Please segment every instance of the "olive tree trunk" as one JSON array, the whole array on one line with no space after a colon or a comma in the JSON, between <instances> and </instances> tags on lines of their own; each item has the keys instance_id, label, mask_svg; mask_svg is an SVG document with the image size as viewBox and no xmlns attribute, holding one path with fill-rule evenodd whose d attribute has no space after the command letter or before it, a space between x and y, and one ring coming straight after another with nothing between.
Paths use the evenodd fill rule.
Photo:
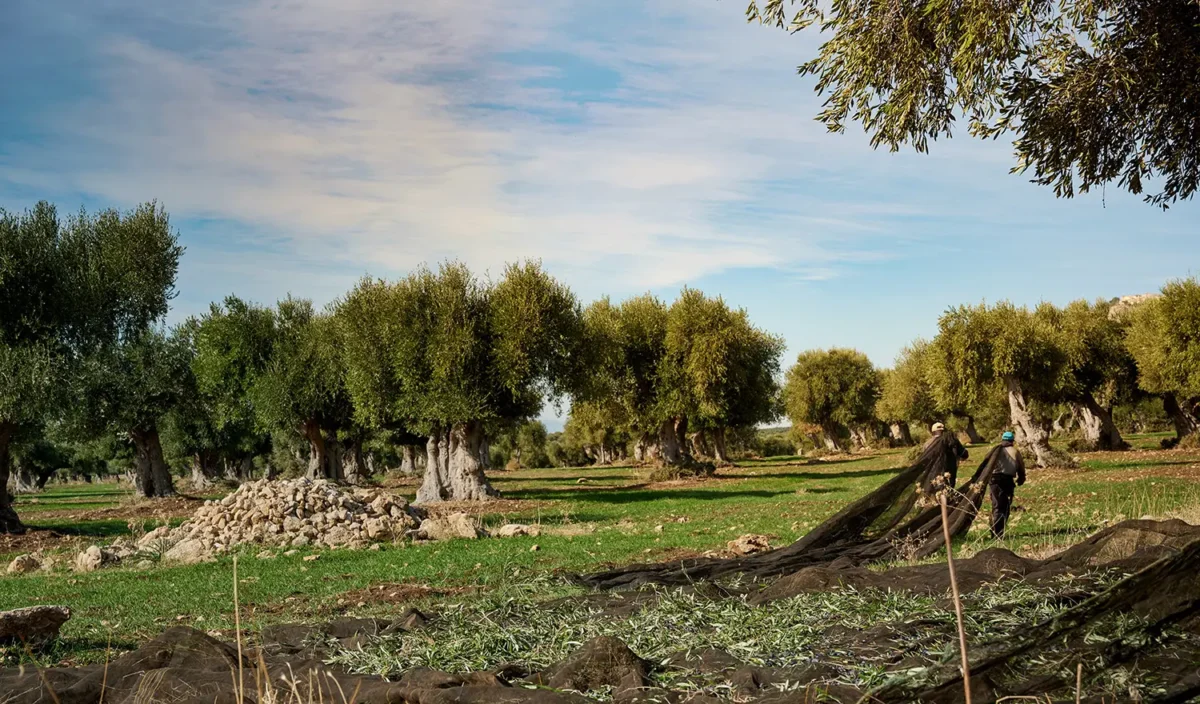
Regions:
<instances>
[{"instance_id":1,"label":"olive tree trunk","mask_svg":"<svg viewBox=\"0 0 1200 704\"><path fill-rule=\"evenodd\" d=\"M1176 433L1176 443L1200 430L1200 420L1195 413L1196 399L1187 399L1182 405L1174 394L1164 394L1162 398L1165 412L1171 417Z\"/></svg>"},{"instance_id":2,"label":"olive tree trunk","mask_svg":"<svg viewBox=\"0 0 1200 704\"><path fill-rule=\"evenodd\" d=\"M416 476L417 470L414 458L414 446L406 445L401 448L402 456L400 468L401 474L407 477Z\"/></svg>"},{"instance_id":3,"label":"olive tree trunk","mask_svg":"<svg viewBox=\"0 0 1200 704\"><path fill-rule=\"evenodd\" d=\"M360 440L353 439L341 442L341 475L348 484L357 485L365 483L370 475L362 449Z\"/></svg>"},{"instance_id":4,"label":"olive tree trunk","mask_svg":"<svg viewBox=\"0 0 1200 704\"><path fill-rule=\"evenodd\" d=\"M897 421L889 423L889 431L892 444L897 447L910 447L914 445L909 424L905 421Z\"/></svg>"},{"instance_id":5,"label":"olive tree trunk","mask_svg":"<svg viewBox=\"0 0 1200 704\"><path fill-rule=\"evenodd\" d=\"M130 437L135 447L136 460L133 479L136 495L147 498L159 498L172 496L176 494L171 476L163 455L159 434L155 427L131 432Z\"/></svg>"},{"instance_id":6,"label":"olive tree trunk","mask_svg":"<svg viewBox=\"0 0 1200 704\"><path fill-rule=\"evenodd\" d=\"M658 453L659 447L653 434L651 433L641 433L638 438L634 443L634 448L633 453L635 462L642 463L653 461Z\"/></svg>"},{"instance_id":7,"label":"olive tree trunk","mask_svg":"<svg viewBox=\"0 0 1200 704\"><path fill-rule=\"evenodd\" d=\"M1053 451L1049 442L1049 433L1043 424L1037 421L1029 410L1022 386L1018 380L1010 378L1006 380L1010 408L1011 420L1017 431L1019 442L1027 447L1033 452L1036 466L1043 468L1053 466Z\"/></svg>"},{"instance_id":8,"label":"olive tree trunk","mask_svg":"<svg viewBox=\"0 0 1200 704\"><path fill-rule=\"evenodd\" d=\"M10 469L10 450L11 438L15 431L15 426L9 423L0 422L0 534L24 534L26 529L19 519L12 505L12 498L7 489Z\"/></svg>"},{"instance_id":9,"label":"olive tree trunk","mask_svg":"<svg viewBox=\"0 0 1200 704\"><path fill-rule=\"evenodd\" d=\"M194 454L192 458L190 481L193 488L200 489L211 488L220 477L220 472L217 453L210 450L203 450Z\"/></svg>"},{"instance_id":10,"label":"olive tree trunk","mask_svg":"<svg viewBox=\"0 0 1200 704\"><path fill-rule=\"evenodd\" d=\"M829 422L821 425L821 435L823 443L828 451L839 453L844 453L848 452L848 448L842 438L842 428L836 423Z\"/></svg>"},{"instance_id":11,"label":"olive tree trunk","mask_svg":"<svg viewBox=\"0 0 1200 704\"><path fill-rule=\"evenodd\" d=\"M711 434L713 455L714 458L718 464L727 465L732 464L729 455L727 447L726 428L719 427L712 430Z\"/></svg>"},{"instance_id":12,"label":"olive tree trunk","mask_svg":"<svg viewBox=\"0 0 1200 704\"><path fill-rule=\"evenodd\" d=\"M308 461L307 474L308 479L326 479L334 481L342 481L344 477L342 462L343 453L334 433L323 431L319 423L314 420L307 420L302 427L302 431L310 445L310 453Z\"/></svg>"},{"instance_id":13,"label":"olive tree trunk","mask_svg":"<svg viewBox=\"0 0 1200 704\"><path fill-rule=\"evenodd\" d=\"M14 484L14 493L18 495L23 494L32 494L40 492L45 482L40 477L39 473L34 472L32 468L18 464L13 472Z\"/></svg>"},{"instance_id":14,"label":"olive tree trunk","mask_svg":"<svg viewBox=\"0 0 1200 704\"><path fill-rule=\"evenodd\" d=\"M659 456L665 464L678 464L683 461L685 452L683 444L685 439L688 435L688 419L666 419L659 428Z\"/></svg>"},{"instance_id":15,"label":"olive tree trunk","mask_svg":"<svg viewBox=\"0 0 1200 704\"><path fill-rule=\"evenodd\" d=\"M1088 447L1094 450L1119 450L1128 449L1129 445L1122 437L1119 430L1113 420L1111 411L1099 404L1093 396L1089 394L1075 404L1075 410Z\"/></svg>"},{"instance_id":16,"label":"olive tree trunk","mask_svg":"<svg viewBox=\"0 0 1200 704\"><path fill-rule=\"evenodd\" d=\"M977 429L973 415L964 413L953 413L954 416L961 419L965 419L966 423L963 431L967 436L970 444L981 444L985 442L984 438L980 434Z\"/></svg>"},{"instance_id":17,"label":"olive tree trunk","mask_svg":"<svg viewBox=\"0 0 1200 704\"><path fill-rule=\"evenodd\" d=\"M448 431L439 431L431 436L428 444L429 460L424 479L416 498L416 503L434 503L444 501L483 501L500 495L489 483L480 460L480 450L484 440L483 425L478 420L454 424Z\"/></svg>"}]
</instances>

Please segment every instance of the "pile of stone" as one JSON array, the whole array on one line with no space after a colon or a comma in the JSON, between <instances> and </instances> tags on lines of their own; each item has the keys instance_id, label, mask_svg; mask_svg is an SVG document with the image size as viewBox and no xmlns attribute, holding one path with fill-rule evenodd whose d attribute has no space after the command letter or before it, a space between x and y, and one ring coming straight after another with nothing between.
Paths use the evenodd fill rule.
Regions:
<instances>
[{"instance_id":1,"label":"pile of stone","mask_svg":"<svg viewBox=\"0 0 1200 704\"><path fill-rule=\"evenodd\" d=\"M421 524L422 513L402 498L378 489L344 487L325 480L298 479L248 482L219 501L209 501L199 508L190 520L176 528L160 527L148 533L138 541L138 547L145 551L161 548L163 559L176 562L198 562L242 544L288 547L314 546L360 548L372 543L402 539Z\"/></svg>"}]
</instances>

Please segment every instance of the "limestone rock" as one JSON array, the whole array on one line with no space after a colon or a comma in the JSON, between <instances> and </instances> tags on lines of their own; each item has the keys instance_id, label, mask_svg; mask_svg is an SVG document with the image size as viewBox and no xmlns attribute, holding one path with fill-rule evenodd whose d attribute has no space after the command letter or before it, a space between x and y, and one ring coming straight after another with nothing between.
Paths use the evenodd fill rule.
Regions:
<instances>
[{"instance_id":1,"label":"limestone rock","mask_svg":"<svg viewBox=\"0 0 1200 704\"><path fill-rule=\"evenodd\" d=\"M727 549L737 555L748 555L765 551L770 550L769 540L765 535L745 534L732 541L727 544Z\"/></svg>"},{"instance_id":2,"label":"limestone rock","mask_svg":"<svg viewBox=\"0 0 1200 704\"><path fill-rule=\"evenodd\" d=\"M89 572L118 564L121 559L117 553L111 550L97 546L91 546L78 554L75 560L75 569L80 572Z\"/></svg>"},{"instance_id":3,"label":"limestone rock","mask_svg":"<svg viewBox=\"0 0 1200 704\"><path fill-rule=\"evenodd\" d=\"M539 536L541 533L541 527L522 524L507 524L502 526L493 533L494 536L499 537Z\"/></svg>"},{"instance_id":4,"label":"limestone rock","mask_svg":"<svg viewBox=\"0 0 1200 704\"><path fill-rule=\"evenodd\" d=\"M57 637L61 627L71 616L70 608L63 606L53 606L46 605L22 608L9 611L0 612L0 643L19 643L40 644Z\"/></svg>"},{"instance_id":5,"label":"limestone rock","mask_svg":"<svg viewBox=\"0 0 1200 704\"><path fill-rule=\"evenodd\" d=\"M400 538L416 528L424 514L401 497L373 488L347 488L325 480L296 479L247 482L220 501L207 502L197 510L191 519L175 529L156 529L139 541L138 548L161 546L174 557L187 553L198 558L203 552L218 553L246 543L277 547L302 547L314 545L355 548L367 547L369 541L388 541ZM188 540L199 542L182 547L177 544Z\"/></svg>"},{"instance_id":6,"label":"limestone rock","mask_svg":"<svg viewBox=\"0 0 1200 704\"><path fill-rule=\"evenodd\" d=\"M42 570L49 570L52 566L53 562L47 557L32 553L17 556L9 565L7 569L7 573L12 574L24 574Z\"/></svg>"},{"instance_id":7,"label":"limestone rock","mask_svg":"<svg viewBox=\"0 0 1200 704\"><path fill-rule=\"evenodd\" d=\"M214 560L213 551L204 545L201 541L194 539L185 539L178 542L163 555L164 561L180 564L194 564Z\"/></svg>"},{"instance_id":8,"label":"limestone rock","mask_svg":"<svg viewBox=\"0 0 1200 704\"><path fill-rule=\"evenodd\" d=\"M464 513L455 513L447 516L427 518L420 524L419 533L420 537L427 540L444 540L458 538L472 539L483 537L487 535L473 518Z\"/></svg>"}]
</instances>

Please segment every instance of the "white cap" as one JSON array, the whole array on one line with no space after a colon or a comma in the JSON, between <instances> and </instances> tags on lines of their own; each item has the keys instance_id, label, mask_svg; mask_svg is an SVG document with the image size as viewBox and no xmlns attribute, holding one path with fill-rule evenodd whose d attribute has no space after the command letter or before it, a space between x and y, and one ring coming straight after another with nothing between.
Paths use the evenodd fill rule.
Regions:
<instances>
[{"instance_id":1,"label":"white cap","mask_svg":"<svg viewBox=\"0 0 1200 704\"><path fill-rule=\"evenodd\" d=\"M945 430L945 425L941 422L935 422L931 428L931 432L937 432Z\"/></svg>"}]
</instances>

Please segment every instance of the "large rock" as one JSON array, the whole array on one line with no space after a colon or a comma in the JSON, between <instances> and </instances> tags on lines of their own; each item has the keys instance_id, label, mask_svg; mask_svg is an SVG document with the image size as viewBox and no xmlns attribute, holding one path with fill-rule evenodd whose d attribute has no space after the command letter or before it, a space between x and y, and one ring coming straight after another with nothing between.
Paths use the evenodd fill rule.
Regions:
<instances>
[{"instance_id":1,"label":"large rock","mask_svg":"<svg viewBox=\"0 0 1200 704\"><path fill-rule=\"evenodd\" d=\"M31 554L18 555L7 567L7 573L12 574L24 574L42 570L47 570L51 569L53 562L50 558L36 554Z\"/></svg>"},{"instance_id":2,"label":"large rock","mask_svg":"<svg viewBox=\"0 0 1200 704\"><path fill-rule=\"evenodd\" d=\"M572 655L531 678L534 683L554 688L584 692L610 687L617 693L643 688L647 685L649 669L648 664L630 650L627 645L618 639L609 637L597 637L587 642Z\"/></svg>"},{"instance_id":3,"label":"large rock","mask_svg":"<svg viewBox=\"0 0 1200 704\"><path fill-rule=\"evenodd\" d=\"M57 637L61 626L70 618L71 614L69 607L45 605L29 607L8 611L0 612L0 643L15 643L40 644Z\"/></svg>"},{"instance_id":4,"label":"large rock","mask_svg":"<svg viewBox=\"0 0 1200 704\"><path fill-rule=\"evenodd\" d=\"M495 531L493 535L500 538L530 536L536 537L540 535L541 531L540 527L522 524L505 524Z\"/></svg>"},{"instance_id":5,"label":"large rock","mask_svg":"<svg viewBox=\"0 0 1200 704\"><path fill-rule=\"evenodd\" d=\"M195 564L214 560L214 552L201 541L194 539L184 539L172 546L163 556L163 561L179 564Z\"/></svg>"},{"instance_id":6,"label":"large rock","mask_svg":"<svg viewBox=\"0 0 1200 704\"><path fill-rule=\"evenodd\" d=\"M752 534L745 534L731 541L727 544L727 549L736 555L749 555L770 550L769 540L767 536Z\"/></svg>"},{"instance_id":7,"label":"large rock","mask_svg":"<svg viewBox=\"0 0 1200 704\"><path fill-rule=\"evenodd\" d=\"M118 564L120 560L119 554L115 551L97 546L91 546L78 554L75 560L75 570L82 572L89 572Z\"/></svg>"},{"instance_id":8,"label":"large rock","mask_svg":"<svg viewBox=\"0 0 1200 704\"><path fill-rule=\"evenodd\" d=\"M455 513L446 516L426 518L420 525L418 533L421 538L427 540L444 540L458 538L473 539L483 537L487 535L475 519L464 513Z\"/></svg>"}]
</instances>

